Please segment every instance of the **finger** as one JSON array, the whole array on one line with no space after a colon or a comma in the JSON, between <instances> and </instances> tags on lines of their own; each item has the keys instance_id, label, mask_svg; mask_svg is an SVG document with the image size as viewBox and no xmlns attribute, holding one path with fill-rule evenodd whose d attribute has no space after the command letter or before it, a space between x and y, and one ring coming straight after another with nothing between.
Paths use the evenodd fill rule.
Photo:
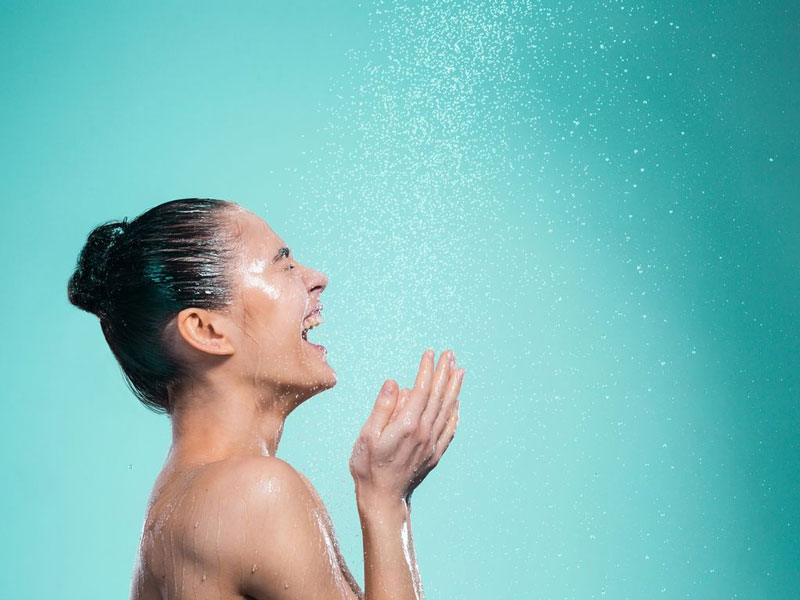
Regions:
<instances>
[{"instance_id":1,"label":"finger","mask_svg":"<svg viewBox=\"0 0 800 600\"><path fill-rule=\"evenodd\" d=\"M420 367L415 382L414 389L420 389L429 393L433 374L433 358L435 353L433 349L429 349L424 352L420 362Z\"/></svg>"},{"instance_id":2,"label":"finger","mask_svg":"<svg viewBox=\"0 0 800 600\"><path fill-rule=\"evenodd\" d=\"M445 389L449 379L451 371L455 364L455 356L452 350L447 350L441 354L433 379L433 381L430 398L423 412L421 421L424 427L430 429L442 408Z\"/></svg>"},{"instance_id":3,"label":"finger","mask_svg":"<svg viewBox=\"0 0 800 600\"><path fill-rule=\"evenodd\" d=\"M400 415L404 420L408 419L414 422L418 422L428 400L430 393L433 374L433 350L426 350L422 357L419 369L414 386L410 392L409 397L403 410Z\"/></svg>"},{"instance_id":4,"label":"finger","mask_svg":"<svg viewBox=\"0 0 800 600\"><path fill-rule=\"evenodd\" d=\"M402 388L404 389L400 390L398 400L395 406L391 416L389 420L390 423L394 421L399 413L402 409L406 402L411 391L407 388Z\"/></svg>"},{"instance_id":5,"label":"finger","mask_svg":"<svg viewBox=\"0 0 800 600\"><path fill-rule=\"evenodd\" d=\"M448 423L454 408L457 402L465 372L464 368L456 368L453 372L444 395L443 405L434 423L432 431L433 439L438 441Z\"/></svg>"},{"instance_id":6,"label":"finger","mask_svg":"<svg viewBox=\"0 0 800 600\"><path fill-rule=\"evenodd\" d=\"M435 448L436 448L433 461L437 465L442 456L449 446L454 437L459 420L459 415L460 401L457 400L453 411L446 424L446 426L440 437L436 442Z\"/></svg>"},{"instance_id":7,"label":"finger","mask_svg":"<svg viewBox=\"0 0 800 600\"><path fill-rule=\"evenodd\" d=\"M371 435L377 438L388 422L396 404L398 393L398 386L394 380L389 379L385 381L377 398L372 412L363 426L362 431Z\"/></svg>"}]
</instances>

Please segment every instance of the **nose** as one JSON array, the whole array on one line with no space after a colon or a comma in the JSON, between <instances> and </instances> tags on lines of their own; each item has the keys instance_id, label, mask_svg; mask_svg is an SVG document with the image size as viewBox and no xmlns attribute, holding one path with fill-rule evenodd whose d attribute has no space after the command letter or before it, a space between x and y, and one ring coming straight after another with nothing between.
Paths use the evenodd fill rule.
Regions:
<instances>
[{"instance_id":1,"label":"nose","mask_svg":"<svg viewBox=\"0 0 800 600\"><path fill-rule=\"evenodd\" d=\"M326 275L319 271L309 268L307 271L307 280L309 289L309 293L317 292L318 296L327 287L328 279Z\"/></svg>"}]
</instances>

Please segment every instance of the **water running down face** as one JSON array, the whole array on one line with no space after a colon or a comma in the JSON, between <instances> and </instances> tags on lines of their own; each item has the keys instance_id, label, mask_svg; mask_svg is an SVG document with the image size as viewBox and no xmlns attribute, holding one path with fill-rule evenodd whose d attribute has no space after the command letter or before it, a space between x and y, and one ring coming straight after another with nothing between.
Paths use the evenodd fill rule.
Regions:
<instances>
[{"instance_id":1,"label":"water running down face","mask_svg":"<svg viewBox=\"0 0 800 600\"><path fill-rule=\"evenodd\" d=\"M329 282L324 274L299 263L281 238L258 216L242 209L234 214L242 243L242 254L236 268L235 280L237 300L233 309L233 316L239 328L233 340L238 358L238 368L254 378L257 384L266 384L279 389L309 395L335 386L336 374L327 362L327 350L322 346L307 341L307 331L322 323L320 295Z\"/></svg>"}]
</instances>

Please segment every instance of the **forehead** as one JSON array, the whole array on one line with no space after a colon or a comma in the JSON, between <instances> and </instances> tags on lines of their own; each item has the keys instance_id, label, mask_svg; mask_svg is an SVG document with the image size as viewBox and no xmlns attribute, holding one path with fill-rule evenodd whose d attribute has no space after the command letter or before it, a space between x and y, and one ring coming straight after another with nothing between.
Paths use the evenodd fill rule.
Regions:
<instances>
[{"instance_id":1,"label":"forehead","mask_svg":"<svg viewBox=\"0 0 800 600\"><path fill-rule=\"evenodd\" d=\"M237 213L236 217L237 225L241 239L248 251L253 256L264 256L269 254L270 259L279 248L285 245L283 240L265 221L250 211L242 210Z\"/></svg>"}]
</instances>

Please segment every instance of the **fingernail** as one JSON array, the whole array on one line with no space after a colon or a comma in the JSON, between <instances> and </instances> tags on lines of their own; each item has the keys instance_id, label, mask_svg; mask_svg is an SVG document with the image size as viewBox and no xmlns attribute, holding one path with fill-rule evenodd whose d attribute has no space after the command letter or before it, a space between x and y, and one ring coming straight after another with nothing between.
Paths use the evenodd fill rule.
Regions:
<instances>
[{"instance_id":1,"label":"fingernail","mask_svg":"<svg viewBox=\"0 0 800 600\"><path fill-rule=\"evenodd\" d=\"M384 384L381 391L385 395L386 395L390 394L392 387L392 382L388 380L384 383Z\"/></svg>"},{"instance_id":2,"label":"fingernail","mask_svg":"<svg viewBox=\"0 0 800 600\"><path fill-rule=\"evenodd\" d=\"M432 358L434 353L434 349L430 348L425 351L425 353L426 355Z\"/></svg>"}]
</instances>

